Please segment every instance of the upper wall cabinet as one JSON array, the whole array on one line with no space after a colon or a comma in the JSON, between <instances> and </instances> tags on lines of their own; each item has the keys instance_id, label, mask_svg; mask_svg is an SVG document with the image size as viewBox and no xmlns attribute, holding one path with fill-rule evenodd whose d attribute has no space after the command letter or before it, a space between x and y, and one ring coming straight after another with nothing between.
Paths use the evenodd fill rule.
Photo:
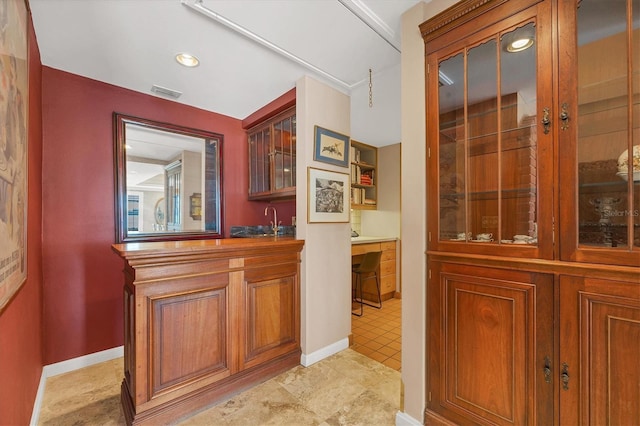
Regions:
<instances>
[{"instance_id":1,"label":"upper wall cabinet","mask_svg":"<svg viewBox=\"0 0 640 426\"><path fill-rule=\"evenodd\" d=\"M248 130L249 168L249 200L270 200L282 198L295 198L296 176L296 111L294 107Z\"/></svg>"},{"instance_id":2,"label":"upper wall cabinet","mask_svg":"<svg viewBox=\"0 0 640 426\"><path fill-rule=\"evenodd\" d=\"M501 5L494 14L483 17L483 27L473 20L433 29L424 28L427 53L427 113L429 177L429 206L438 206L439 214L429 215L429 245L435 250L493 254L508 253L514 256L530 258L549 258L553 257L552 208L552 133L538 124L541 119L550 120L553 90L549 83L551 70L550 7L543 5L525 7L539 2L518 0L517 4ZM500 11L508 17L503 20Z\"/></svg>"},{"instance_id":3,"label":"upper wall cabinet","mask_svg":"<svg viewBox=\"0 0 640 426\"><path fill-rule=\"evenodd\" d=\"M427 119L430 193L429 204L438 207L439 215L430 215L428 235L431 249L512 256L637 266L640 262L640 38L640 7L637 0L606 2L595 0L569 1L461 1L461 9L471 3L470 11L442 26L423 27L427 54Z\"/></svg>"}]
</instances>

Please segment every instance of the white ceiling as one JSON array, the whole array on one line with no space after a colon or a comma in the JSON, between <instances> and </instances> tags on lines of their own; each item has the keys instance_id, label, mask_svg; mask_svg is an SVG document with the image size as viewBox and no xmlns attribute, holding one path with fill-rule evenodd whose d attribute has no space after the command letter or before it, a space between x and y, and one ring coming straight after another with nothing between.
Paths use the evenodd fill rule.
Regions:
<instances>
[{"instance_id":1,"label":"white ceiling","mask_svg":"<svg viewBox=\"0 0 640 426\"><path fill-rule=\"evenodd\" d=\"M304 75L310 75L352 96L352 138L378 146L400 142L400 36L401 14L422 0L29 0L43 65L154 96L161 96L150 91L153 84L184 93L175 101L203 109L242 119L295 86L295 82ZM202 61L198 67L189 69L177 64L174 56L181 51L196 55ZM369 68L373 78L373 108L368 107Z\"/></svg>"}]
</instances>

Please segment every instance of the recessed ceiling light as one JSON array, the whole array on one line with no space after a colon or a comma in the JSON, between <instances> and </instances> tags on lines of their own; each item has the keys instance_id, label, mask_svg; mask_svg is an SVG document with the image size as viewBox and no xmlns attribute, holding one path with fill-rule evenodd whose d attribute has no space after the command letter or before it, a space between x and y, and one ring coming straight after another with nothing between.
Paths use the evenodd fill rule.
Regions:
<instances>
[{"instance_id":1,"label":"recessed ceiling light","mask_svg":"<svg viewBox=\"0 0 640 426\"><path fill-rule=\"evenodd\" d=\"M180 53L176 55L176 58L177 62L184 66L189 67L195 67L199 65L199 61L198 58L190 54L186 53Z\"/></svg>"},{"instance_id":2,"label":"recessed ceiling light","mask_svg":"<svg viewBox=\"0 0 640 426\"><path fill-rule=\"evenodd\" d=\"M526 38L521 38L514 40L507 45L507 52L519 52L525 50L533 45L534 41L532 37L528 37Z\"/></svg>"}]
</instances>

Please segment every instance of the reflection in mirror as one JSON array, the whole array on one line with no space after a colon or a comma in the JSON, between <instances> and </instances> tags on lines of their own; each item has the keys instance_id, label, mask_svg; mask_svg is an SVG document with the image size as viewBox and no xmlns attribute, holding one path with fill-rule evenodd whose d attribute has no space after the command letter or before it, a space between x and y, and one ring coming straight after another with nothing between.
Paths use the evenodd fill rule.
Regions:
<instances>
[{"instance_id":1,"label":"reflection in mirror","mask_svg":"<svg viewBox=\"0 0 640 426\"><path fill-rule=\"evenodd\" d=\"M219 134L114 113L116 174L116 242L169 240L222 237L222 226L221 147L223 136Z\"/></svg>"}]
</instances>

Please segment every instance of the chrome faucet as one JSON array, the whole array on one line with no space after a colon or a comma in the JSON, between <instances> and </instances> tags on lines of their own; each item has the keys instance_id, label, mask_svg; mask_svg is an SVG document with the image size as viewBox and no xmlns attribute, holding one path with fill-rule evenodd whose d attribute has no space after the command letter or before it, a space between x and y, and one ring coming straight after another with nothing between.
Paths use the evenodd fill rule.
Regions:
<instances>
[{"instance_id":1,"label":"chrome faucet","mask_svg":"<svg viewBox=\"0 0 640 426\"><path fill-rule=\"evenodd\" d=\"M277 213L276 208L271 206L267 206L265 209L264 214L266 216L268 216L268 210L271 209L273 210L273 221L270 221L273 231L275 236L277 236L279 231L279 225L282 223L277 221Z\"/></svg>"}]
</instances>

